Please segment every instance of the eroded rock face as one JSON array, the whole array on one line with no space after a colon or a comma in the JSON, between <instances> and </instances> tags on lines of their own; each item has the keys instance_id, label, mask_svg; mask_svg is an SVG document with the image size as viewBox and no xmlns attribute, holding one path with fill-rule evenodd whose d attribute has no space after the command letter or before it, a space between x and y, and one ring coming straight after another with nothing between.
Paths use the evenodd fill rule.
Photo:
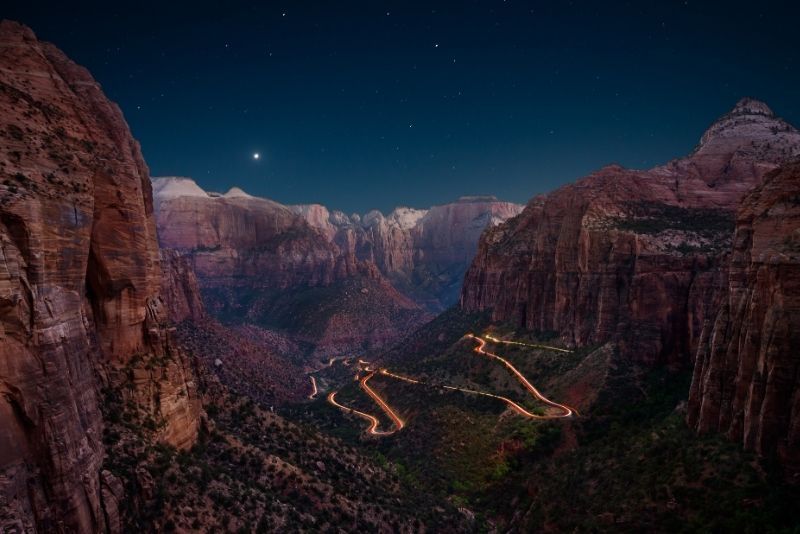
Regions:
<instances>
[{"instance_id":1,"label":"eroded rock face","mask_svg":"<svg viewBox=\"0 0 800 534\"><path fill-rule=\"evenodd\" d=\"M109 101L86 70L74 64L52 45L39 42L29 28L4 20L0 25L0 288L0 531L17 527L86 532L118 528L116 509L110 497L119 489L109 477L101 478L103 420L99 398L99 388L129 383L124 368L143 355L170 361L128 388L131 401L165 422L158 438L181 447L190 446L196 435L200 407L185 357L171 345L160 288L161 277L148 169L119 109Z\"/></svg>"},{"instance_id":2,"label":"eroded rock face","mask_svg":"<svg viewBox=\"0 0 800 534\"><path fill-rule=\"evenodd\" d=\"M483 234L476 258L467 273L461 295L461 306L467 310L491 310L494 320L512 321L532 330L555 332L570 345L585 345L616 341L627 355L641 362L686 365L696 349L704 322L715 312L714 295L724 282L726 252L730 249L735 210L744 193L757 185L768 171L800 154L800 134L761 103L745 98L729 113L711 126L692 155L647 171L635 171L616 166L608 166L575 183L531 200L521 214Z\"/></svg>"},{"instance_id":3,"label":"eroded rock face","mask_svg":"<svg viewBox=\"0 0 800 534\"><path fill-rule=\"evenodd\" d=\"M202 321L206 315L197 279L189 259L171 249L163 249L160 251L162 274L162 293L169 315L170 321L175 324L180 323L185 320Z\"/></svg>"},{"instance_id":4,"label":"eroded rock face","mask_svg":"<svg viewBox=\"0 0 800 534\"><path fill-rule=\"evenodd\" d=\"M732 253L720 310L705 325L697 353L688 409L688 423L700 432L719 431L744 444L745 448L770 456L777 455L790 470L800 473L800 164L794 163L769 174L762 185L746 196L738 212Z\"/></svg>"},{"instance_id":5,"label":"eroded rock face","mask_svg":"<svg viewBox=\"0 0 800 534\"><path fill-rule=\"evenodd\" d=\"M185 255L195 271L209 312L222 319L253 323L285 332L324 351L344 352L389 345L431 317L422 307L435 311L454 301L464 272L483 229L520 212L521 206L487 197L472 197L426 210L399 207L386 216L375 210L361 216L332 212L318 204L287 207L267 199L253 197L236 188L223 195L207 193L189 178L167 177L153 181L160 243ZM310 310L306 304L313 297L319 303ZM308 317L315 317L318 324L309 324Z\"/></svg>"}]
</instances>

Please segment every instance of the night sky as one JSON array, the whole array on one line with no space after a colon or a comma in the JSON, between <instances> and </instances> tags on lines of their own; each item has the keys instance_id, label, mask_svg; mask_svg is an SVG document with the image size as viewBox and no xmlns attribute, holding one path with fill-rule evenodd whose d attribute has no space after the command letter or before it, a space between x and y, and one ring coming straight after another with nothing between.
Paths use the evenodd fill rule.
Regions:
<instances>
[{"instance_id":1,"label":"night sky","mask_svg":"<svg viewBox=\"0 0 800 534\"><path fill-rule=\"evenodd\" d=\"M800 46L797 39L800 2L704 2L699 0L648 2L525 2L517 0L446 2L302 2L136 3L26 3L0 8L0 15L29 24L41 39L51 41L92 72L110 98L119 103L154 175L191 175L204 189L224 191L232 186L285 203L319 202L343 211L389 210L396 205L424 207L472 194L489 194L519 202L575 179L611 161L638 168L653 166L690 151L708 124L746 95L762 99L789 122L800 125Z\"/></svg>"}]
</instances>

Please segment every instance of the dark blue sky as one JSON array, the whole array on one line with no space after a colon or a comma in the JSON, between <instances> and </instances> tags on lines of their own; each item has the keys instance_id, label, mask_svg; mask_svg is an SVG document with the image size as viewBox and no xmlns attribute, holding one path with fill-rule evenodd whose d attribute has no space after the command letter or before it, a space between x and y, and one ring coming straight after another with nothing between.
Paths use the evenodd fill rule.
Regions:
<instances>
[{"instance_id":1,"label":"dark blue sky","mask_svg":"<svg viewBox=\"0 0 800 534\"><path fill-rule=\"evenodd\" d=\"M206 189L223 191L233 185L285 203L318 202L350 212L404 205L423 207L471 194L490 194L519 202L573 180L610 161L633 167L653 166L690 151L707 125L743 96L759 97L790 122L800 125L800 45L797 40L798 2L702 2L698 0L647 2L528 2L510 0L435 2L229 2L213 3L81 3L81 7L33 2L0 8L0 15L29 24L40 38L54 42L77 62L89 68L111 98L120 104L154 175L189 175Z\"/></svg>"}]
</instances>

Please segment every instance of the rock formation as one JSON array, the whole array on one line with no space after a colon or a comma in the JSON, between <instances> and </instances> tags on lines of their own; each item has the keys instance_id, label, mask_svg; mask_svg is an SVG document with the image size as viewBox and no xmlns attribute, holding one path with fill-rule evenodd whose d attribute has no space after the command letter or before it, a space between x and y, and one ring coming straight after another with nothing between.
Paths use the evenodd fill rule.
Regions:
<instances>
[{"instance_id":1,"label":"rock formation","mask_svg":"<svg viewBox=\"0 0 800 534\"><path fill-rule=\"evenodd\" d=\"M87 71L71 62L51 44L39 42L29 28L4 20L0 28L0 313L0 530L88 531L119 530L117 505L124 496L118 480L102 468L104 451L101 389L123 387L129 403L162 422L153 436L179 447L190 447L196 436L200 407L185 357L172 345L160 292L161 274L148 171L118 107L108 101ZM145 358L163 362L144 370L136 365Z\"/></svg>"},{"instance_id":2,"label":"rock formation","mask_svg":"<svg viewBox=\"0 0 800 534\"><path fill-rule=\"evenodd\" d=\"M762 455L777 455L788 468L800 473L800 330L800 190L800 163L793 163L769 174L763 183L745 198L738 212L729 269L718 314L709 320L700 337L688 407L688 423L701 432L720 431Z\"/></svg>"},{"instance_id":3,"label":"rock formation","mask_svg":"<svg viewBox=\"0 0 800 534\"><path fill-rule=\"evenodd\" d=\"M744 193L760 183L766 173L800 153L800 133L771 112L765 104L743 98L732 111L710 126L691 155L647 171L628 170L612 164L577 182L531 200L521 215L493 228L483 236L475 259L466 276L460 303L465 310L491 310L493 320L512 321L532 330L554 332L570 345L598 344L611 340L617 341L623 353L641 362L685 365L696 349L704 322L714 313L714 295L724 279L724 254L730 249L735 210Z\"/></svg>"},{"instance_id":4,"label":"rock formation","mask_svg":"<svg viewBox=\"0 0 800 534\"><path fill-rule=\"evenodd\" d=\"M165 301L171 322L176 324L188 319L199 322L204 319L206 315L197 279L189 259L170 249L161 249L160 253L162 274L162 288L161 293Z\"/></svg>"},{"instance_id":5,"label":"rock formation","mask_svg":"<svg viewBox=\"0 0 800 534\"><path fill-rule=\"evenodd\" d=\"M452 302L464 272L474 252L482 230L520 212L521 206L487 197L468 197L454 203L425 210L398 208L386 216L375 210L361 216L328 211L323 205L284 206L271 200L254 197L235 187L223 196L206 192L189 178L167 177L153 181L160 244L184 254L197 275L209 312L226 320L241 320L299 335L298 342L309 342L320 350L343 351L382 346L395 341L431 316L419 308L423 305L435 311ZM316 303L311 309L306 306L313 293Z\"/></svg>"}]
</instances>

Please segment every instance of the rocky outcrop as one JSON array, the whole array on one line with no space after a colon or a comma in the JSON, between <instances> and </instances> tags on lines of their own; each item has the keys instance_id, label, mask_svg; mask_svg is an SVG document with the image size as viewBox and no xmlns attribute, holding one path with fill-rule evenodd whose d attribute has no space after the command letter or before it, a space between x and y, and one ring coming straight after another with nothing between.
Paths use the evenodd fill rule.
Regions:
<instances>
[{"instance_id":1,"label":"rocky outcrop","mask_svg":"<svg viewBox=\"0 0 800 534\"><path fill-rule=\"evenodd\" d=\"M764 182L745 198L738 212L732 253L720 310L705 326L697 354L688 407L688 422L700 432L719 431L762 455L778 456L791 471L800 472L800 163L793 163L768 175Z\"/></svg>"},{"instance_id":2,"label":"rocky outcrop","mask_svg":"<svg viewBox=\"0 0 800 534\"><path fill-rule=\"evenodd\" d=\"M522 205L499 201L494 197L464 197L455 202L424 210L400 207L385 216L376 209L362 216L348 216L340 212L330 213L324 206L316 205L291 206L292 210L299 214L336 244L347 256L373 264L402 291L433 311L441 310L456 302L464 273L475 253L480 235L484 230L520 213Z\"/></svg>"},{"instance_id":3,"label":"rocky outcrop","mask_svg":"<svg viewBox=\"0 0 800 534\"><path fill-rule=\"evenodd\" d=\"M71 62L52 45L39 42L29 28L5 20L0 25L0 279L0 530L93 531L118 529L119 486L111 474L101 475L104 451L101 388L122 387L129 402L162 422L154 437L183 448L191 445L196 435L200 407L185 357L171 343L163 302L160 296L161 275L148 171L118 107L108 101L87 71ZM163 362L132 378L127 371L144 357Z\"/></svg>"},{"instance_id":4,"label":"rocky outcrop","mask_svg":"<svg viewBox=\"0 0 800 534\"><path fill-rule=\"evenodd\" d=\"M715 311L714 294L724 282L725 254L730 248L735 210L744 193L760 183L766 173L800 153L800 133L773 114L765 104L744 98L732 111L710 126L692 155L647 171L635 171L612 165L548 195L532 199L521 214L485 233L462 288L461 305L465 310L490 310L494 320L514 322L529 329L556 333L569 345L585 345L616 341L623 353L641 362L686 365L697 347L703 325Z\"/></svg>"}]
</instances>

